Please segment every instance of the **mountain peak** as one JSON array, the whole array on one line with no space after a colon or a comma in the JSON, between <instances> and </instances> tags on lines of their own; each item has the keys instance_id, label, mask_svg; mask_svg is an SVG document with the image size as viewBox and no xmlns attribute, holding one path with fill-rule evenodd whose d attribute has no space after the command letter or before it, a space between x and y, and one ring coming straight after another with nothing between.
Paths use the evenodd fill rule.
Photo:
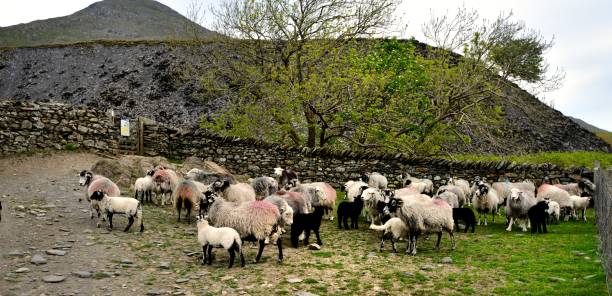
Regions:
<instances>
[{"instance_id":1,"label":"mountain peak","mask_svg":"<svg viewBox=\"0 0 612 296\"><path fill-rule=\"evenodd\" d=\"M199 38L204 39L215 35L216 33L190 21L182 15L165 5L153 0L106 0L94 3L83 9L67 16L35 21L30 23L0 28L0 46L33 46L37 45L71 43L96 40L186 40Z\"/></svg>"}]
</instances>

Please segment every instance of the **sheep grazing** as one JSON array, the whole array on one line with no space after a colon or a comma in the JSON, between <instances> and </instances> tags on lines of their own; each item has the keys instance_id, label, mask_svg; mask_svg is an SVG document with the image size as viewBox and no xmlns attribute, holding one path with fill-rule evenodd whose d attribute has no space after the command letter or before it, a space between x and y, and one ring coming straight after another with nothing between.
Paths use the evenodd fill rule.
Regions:
<instances>
[{"instance_id":1,"label":"sheep grazing","mask_svg":"<svg viewBox=\"0 0 612 296\"><path fill-rule=\"evenodd\" d=\"M202 197L202 192L195 183L194 181L183 179L177 185L173 193L173 203L177 211L177 221L180 222L181 210L183 207L186 211L185 219L187 219L187 223L189 223L192 209L199 207L199 202Z\"/></svg>"},{"instance_id":2,"label":"sheep grazing","mask_svg":"<svg viewBox=\"0 0 612 296\"><path fill-rule=\"evenodd\" d=\"M154 172L153 178L156 188L156 194L159 194L161 197L161 205L163 206L171 201L172 194L174 191L179 181L177 173L170 169L161 169Z\"/></svg>"},{"instance_id":3,"label":"sheep grazing","mask_svg":"<svg viewBox=\"0 0 612 296\"><path fill-rule=\"evenodd\" d=\"M155 185L153 181L153 176L156 172L154 170L150 170L146 173L145 177L137 178L134 184L134 198L138 199L139 193L141 196L141 202L143 203L147 200L152 203L152 193L155 188Z\"/></svg>"},{"instance_id":4,"label":"sheep grazing","mask_svg":"<svg viewBox=\"0 0 612 296\"><path fill-rule=\"evenodd\" d=\"M274 176L278 179L278 183L281 188L288 189L297 186L299 183L298 173L290 169L283 169L279 167L275 168L274 169Z\"/></svg>"},{"instance_id":5,"label":"sheep grazing","mask_svg":"<svg viewBox=\"0 0 612 296\"><path fill-rule=\"evenodd\" d=\"M97 201L90 198L93 193L97 191L101 191L106 194L110 196L120 196L120 190L118 186L113 182L109 179L103 176L99 175L95 175L90 171L84 170L79 173L79 185L86 187L86 199L90 204L90 218L93 219L94 217L94 209L97 213L97 217L101 217L101 211ZM79 202L83 199L79 198ZM102 217L102 221L106 218Z\"/></svg>"},{"instance_id":6,"label":"sheep grazing","mask_svg":"<svg viewBox=\"0 0 612 296\"><path fill-rule=\"evenodd\" d=\"M278 230L278 225L280 217L280 213L277 207L273 204L264 200L259 201L255 200L241 203L231 202L227 201L215 192L211 191L207 191L204 198L200 202L200 210L208 213L210 223L216 227L229 227L235 229L239 234L243 241L259 241L259 250L254 262L259 262L265 246L265 240ZM282 245L282 240L279 236L276 242L279 254L278 258L279 262L283 260Z\"/></svg>"},{"instance_id":7,"label":"sheep grazing","mask_svg":"<svg viewBox=\"0 0 612 296\"><path fill-rule=\"evenodd\" d=\"M550 201L549 199L548 204L548 211L547 209L548 215L548 223L550 224L554 223L555 224L559 224L560 212L560 208L559 204L555 201Z\"/></svg>"},{"instance_id":8,"label":"sheep grazing","mask_svg":"<svg viewBox=\"0 0 612 296\"><path fill-rule=\"evenodd\" d=\"M546 225L546 221L548 206L548 201L540 201L537 203L528 210L528 214L529 220L531 224L531 233L547 233Z\"/></svg>"},{"instance_id":9,"label":"sheep grazing","mask_svg":"<svg viewBox=\"0 0 612 296\"><path fill-rule=\"evenodd\" d=\"M451 191L443 190L444 191L439 191L438 194L433 197L435 199L440 199L445 201L453 208L459 208L459 204L457 195Z\"/></svg>"},{"instance_id":10,"label":"sheep grazing","mask_svg":"<svg viewBox=\"0 0 612 296\"><path fill-rule=\"evenodd\" d=\"M373 173L366 173L361 176L361 181L368 184L369 187L377 188L381 190L387 189L388 181L386 177L381 174L376 172L371 172Z\"/></svg>"},{"instance_id":11,"label":"sheep grazing","mask_svg":"<svg viewBox=\"0 0 612 296\"><path fill-rule=\"evenodd\" d=\"M569 197L572 200L573 204L573 214L576 219L578 219L577 211L581 211L582 215L582 219L585 223L587 221L586 216L586 210L590 203L591 197L582 197L573 195Z\"/></svg>"},{"instance_id":12,"label":"sheep grazing","mask_svg":"<svg viewBox=\"0 0 612 296\"><path fill-rule=\"evenodd\" d=\"M466 197L463 190L459 187L454 185L445 185L438 188L437 195L440 195L440 193L445 191L449 191L453 193L457 196L459 207L462 207L465 203L466 205Z\"/></svg>"},{"instance_id":13,"label":"sheep grazing","mask_svg":"<svg viewBox=\"0 0 612 296\"><path fill-rule=\"evenodd\" d=\"M391 239L392 245L393 253L397 253L396 242L400 239L407 239L408 229L405 224L400 218L394 217L385 222L385 224L380 226L371 224L369 228L373 230L379 231L383 231L383 235L381 241L379 252L381 252L384 250L384 246L385 240Z\"/></svg>"},{"instance_id":14,"label":"sheep grazing","mask_svg":"<svg viewBox=\"0 0 612 296\"><path fill-rule=\"evenodd\" d=\"M530 193L526 193L517 188L510 188L510 195L507 200L506 207L506 215L509 220L508 226L506 229L507 231L511 231L514 221L518 219L524 219L527 221L522 225L522 229L525 233L530 225L525 225L529 223L527 215L529 209L536 204L536 200Z\"/></svg>"},{"instance_id":15,"label":"sheep grazing","mask_svg":"<svg viewBox=\"0 0 612 296\"><path fill-rule=\"evenodd\" d=\"M128 219L128 224L124 230L124 233L128 231L136 219L136 225L140 225L140 232L144 231L142 206L137 199L129 197L110 197L102 191L95 191L90 198L97 201L100 206L100 210L106 213L109 223L109 229L112 230L113 228L112 218L114 214L124 214ZM98 222L98 227L100 226Z\"/></svg>"},{"instance_id":16,"label":"sheep grazing","mask_svg":"<svg viewBox=\"0 0 612 296\"><path fill-rule=\"evenodd\" d=\"M255 194L257 200L261 200L265 198L270 195L274 194L278 189L278 183L275 179L271 177L263 176L264 177L259 177L251 180L250 185L253 187Z\"/></svg>"},{"instance_id":17,"label":"sheep grazing","mask_svg":"<svg viewBox=\"0 0 612 296\"><path fill-rule=\"evenodd\" d=\"M471 204L471 199L470 201L471 194L472 192L470 187L469 182L463 179L459 179L451 177L450 177L447 184L452 185L459 187L462 191L466 199L466 203L469 207Z\"/></svg>"},{"instance_id":18,"label":"sheep grazing","mask_svg":"<svg viewBox=\"0 0 612 296\"><path fill-rule=\"evenodd\" d=\"M406 176L402 178L402 186L405 188L410 188L416 190L420 193L422 193L430 195L433 193L433 183L431 180L427 179L422 179L411 177L410 174L406 174Z\"/></svg>"},{"instance_id":19,"label":"sheep grazing","mask_svg":"<svg viewBox=\"0 0 612 296\"><path fill-rule=\"evenodd\" d=\"M492 217L492 221L494 224L495 215L498 209L499 198L496 190L487 184L482 181L478 181L478 188L475 194L474 203L474 207L478 213L478 221L477 225L480 226L481 224L481 219L484 215L484 226L487 226L487 216L490 212Z\"/></svg>"},{"instance_id":20,"label":"sheep grazing","mask_svg":"<svg viewBox=\"0 0 612 296\"><path fill-rule=\"evenodd\" d=\"M576 183L562 184L558 184L552 185L558 188L562 189L566 191L571 195L578 196L583 196L583 193L591 197L595 190L595 184L594 184L590 181L588 179L584 179Z\"/></svg>"},{"instance_id":21,"label":"sheep grazing","mask_svg":"<svg viewBox=\"0 0 612 296\"><path fill-rule=\"evenodd\" d=\"M561 216L565 217L566 220L569 219L569 213L573 212L574 203L570 196L568 192L555 186L547 184L542 184L538 189L538 201L545 200L550 200L555 201L559 204L561 211Z\"/></svg>"},{"instance_id":22,"label":"sheep grazing","mask_svg":"<svg viewBox=\"0 0 612 296\"><path fill-rule=\"evenodd\" d=\"M202 266L207 262L210 266L212 262L212 247L222 247L229 252L230 259L228 268L232 268L234 261L236 251L240 256L241 267L245 267L245 261L242 249L242 241L237 231L228 227L217 228L209 225L208 221L198 216L197 219L197 228L198 232L197 237L198 241L202 247L203 254L202 259Z\"/></svg>"},{"instance_id":23,"label":"sheep grazing","mask_svg":"<svg viewBox=\"0 0 612 296\"><path fill-rule=\"evenodd\" d=\"M218 180L229 180L230 184L234 184L238 183L236 179L233 175L229 174L225 174L209 172L199 169L193 168L186 174L185 178L195 181L206 183L208 184Z\"/></svg>"},{"instance_id":24,"label":"sheep grazing","mask_svg":"<svg viewBox=\"0 0 612 296\"><path fill-rule=\"evenodd\" d=\"M468 233L467 232L470 227L472 228L472 233L474 233L475 232L476 220L474 213L471 208L453 208L453 219L458 232L459 230L459 226L457 222L462 221L465 226L464 231L464 233Z\"/></svg>"},{"instance_id":25,"label":"sheep grazing","mask_svg":"<svg viewBox=\"0 0 612 296\"><path fill-rule=\"evenodd\" d=\"M338 228L342 230L342 223L347 231L349 228L348 223L348 219L351 218L351 229L358 229L358 223L359 215L363 209L364 203L362 199L361 194L364 190L368 188L367 186L361 186L361 192L354 198L352 202L346 201L341 202L338 207L337 211L338 221Z\"/></svg>"},{"instance_id":26,"label":"sheep grazing","mask_svg":"<svg viewBox=\"0 0 612 296\"><path fill-rule=\"evenodd\" d=\"M240 203L245 202L256 200L256 195L255 191L251 185L246 183L242 183L232 184L227 180L223 181L219 180L210 184L207 191L216 192L223 198L228 201Z\"/></svg>"},{"instance_id":27,"label":"sheep grazing","mask_svg":"<svg viewBox=\"0 0 612 296\"><path fill-rule=\"evenodd\" d=\"M426 195L422 194L405 197L394 198L390 200L389 207L392 212L396 212L398 217L407 225L410 239L406 252L415 255L417 252L417 242L419 234L434 233L438 233L438 238L435 249L439 249L442 231L448 232L451 239L452 249L455 249L455 241L453 233L454 223L452 212L452 208L445 201L437 199L432 199Z\"/></svg>"}]
</instances>

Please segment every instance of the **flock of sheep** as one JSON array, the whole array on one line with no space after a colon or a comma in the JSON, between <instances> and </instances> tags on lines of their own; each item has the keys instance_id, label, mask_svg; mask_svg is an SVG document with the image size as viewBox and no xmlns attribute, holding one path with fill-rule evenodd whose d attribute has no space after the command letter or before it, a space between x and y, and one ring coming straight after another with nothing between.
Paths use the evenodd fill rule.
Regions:
<instances>
[{"instance_id":1,"label":"flock of sheep","mask_svg":"<svg viewBox=\"0 0 612 296\"><path fill-rule=\"evenodd\" d=\"M179 223L182 210L189 224L192 211L197 212L197 238L202 247L202 263L211 264L212 247L222 247L230 253L230 268L237 253L243 267L242 241L259 242L259 248L255 261L259 261L266 243L271 242L278 246L278 260L283 261L282 234L289 231L292 246L297 247L301 238L308 246L311 230L315 235L318 246L322 245L319 229L324 218L332 220L337 198L335 188L324 182L300 183L297 173L289 169L276 168L272 177L263 176L251 179L249 183L240 183L231 174L216 174L193 168L183 179L173 170L163 167L156 167L134 183L134 197L120 197L119 187L108 178L85 171L80 172L80 185L86 186L86 198L90 204L90 215L92 220L97 213L98 221L108 219L111 230L113 214L122 214L128 217L128 224L124 231L128 231L135 221L141 232L145 229L141 203L152 202L152 193L156 194L160 204L173 203ZM542 184L536 191L534 183L526 181L516 183L506 182L488 183L486 179L475 178L472 182L452 177L434 191L432 180L415 178L408 175L402 178L403 187L395 190L389 189L387 178L381 174L374 172L362 175L360 179L348 181L340 188L345 194L337 208L338 228L357 229L360 215L364 213L371 229L383 232L380 248L382 252L386 240L392 240L393 251L397 251L395 243L402 238L409 242L405 253L416 254L418 237L423 234L437 234L436 248L439 248L442 232L448 232L453 250L455 248L454 229L459 230L459 222L463 223L465 233L470 228L473 233L477 224L486 226L490 217L493 222L501 207L505 207L507 231L520 222L523 231L530 227L532 232L546 232L546 223L557 222L562 218L577 217L576 212L581 211L586 222L585 212L595 187L589 180L563 185ZM477 221L472 207L478 214Z\"/></svg>"}]
</instances>

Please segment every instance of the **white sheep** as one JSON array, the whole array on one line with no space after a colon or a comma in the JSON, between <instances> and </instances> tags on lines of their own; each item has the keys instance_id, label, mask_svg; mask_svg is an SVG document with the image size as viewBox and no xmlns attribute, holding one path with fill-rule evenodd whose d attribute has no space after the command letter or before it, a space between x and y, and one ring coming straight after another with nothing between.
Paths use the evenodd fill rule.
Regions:
<instances>
[{"instance_id":1,"label":"white sheep","mask_svg":"<svg viewBox=\"0 0 612 296\"><path fill-rule=\"evenodd\" d=\"M459 204L457 195L451 191L443 190L444 191L439 191L438 195L436 195L432 198L436 199L440 199L445 201L453 208L459 208Z\"/></svg>"},{"instance_id":2,"label":"white sheep","mask_svg":"<svg viewBox=\"0 0 612 296\"><path fill-rule=\"evenodd\" d=\"M466 197L463 190L459 187L454 185L445 185L440 187L439 187L436 194L438 195L442 192L444 191L448 191L452 192L457 196L459 207L462 207L465 203L466 205Z\"/></svg>"},{"instance_id":3,"label":"white sheep","mask_svg":"<svg viewBox=\"0 0 612 296\"><path fill-rule=\"evenodd\" d=\"M265 240L273 235L273 233L278 231L278 225L280 217L280 213L277 207L273 204L264 200L260 201L256 200L240 203L231 202L227 201L218 195L213 191L207 191L204 198L200 201L200 210L208 213L209 221L216 227L229 227L235 229L243 240L259 241L259 250L255 262L259 262L265 246ZM277 243L279 253L278 258L279 262L283 260L282 245L282 241L279 236Z\"/></svg>"},{"instance_id":4,"label":"white sheep","mask_svg":"<svg viewBox=\"0 0 612 296\"><path fill-rule=\"evenodd\" d=\"M377 188L381 190L387 189L388 181L386 177L381 174L376 172L371 172L373 173L366 173L361 176L361 181L367 183L369 187Z\"/></svg>"},{"instance_id":5,"label":"white sheep","mask_svg":"<svg viewBox=\"0 0 612 296\"><path fill-rule=\"evenodd\" d=\"M560 216L560 208L559 204L555 201L553 201L549 200L548 205L549 206L547 211L549 215L550 221L556 224L560 223L559 222Z\"/></svg>"},{"instance_id":6,"label":"white sheep","mask_svg":"<svg viewBox=\"0 0 612 296\"><path fill-rule=\"evenodd\" d=\"M153 181L153 176L155 172L154 170L149 170L144 177L137 178L134 184L134 198L138 199L139 193L141 196L141 202L144 203L147 199L150 203L152 200L152 193L155 189L155 184Z\"/></svg>"},{"instance_id":7,"label":"white sheep","mask_svg":"<svg viewBox=\"0 0 612 296\"><path fill-rule=\"evenodd\" d=\"M228 201L233 202L241 203L256 200L256 194L254 189L250 184L244 183L230 184L230 182L226 180L222 181L218 180L209 185L207 191L216 192L223 198Z\"/></svg>"},{"instance_id":8,"label":"white sheep","mask_svg":"<svg viewBox=\"0 0 612 296\"><path fill-rule=\"evenodd\" d=\"M509 182L495 182L491 185L497 192L501 203L505 205L507 200L511 193L511 188L516 188L523 192L534 196L535 192L535 185L530 181L525 181L521 182L517 182L513 183Z\"/></svg>"},{"instance_id":9,"label":"white sheep","mask_svg":"<svg viewBox=\"0 0 612 296\"><path fill-rule=\"evenodd\" d=\"M574 204L568 192L555 186L548 184L543 184L538 188L537 201L545 200L549 200L556 201L559 205L561 209L562 216L564 216L566 221L570 216L566 214L573 212Z\"/></svg>"},{"instance_id":10,"label":"white sheep","mask_svg":"<svg viewBox=\"0 0 612 296\"><path fill-rule=\"evenodd\" d=\"M278 184L284 189L287 190L298 185L299 183L298 173L290 169L285 169L278 167L276 167L273 174L277 180Z\"/></svg>"},{"instance_id":11,"label":"white sheep","mask_svg":"<svg viewBox=\"0 0 612 296\"><path fill-rule=\"evenodd\" d=\"M419 193L429 194L429 195L433 193L433 182L430 180L425 178L421 179L412 177L411 176L410 174L405 174L407 175L402 178L403 184L402 184L404 188L411 188L415 190L419 191Z\"/></svg>"},{"instance_id":12,"label":"white sheep","mask_svg":"<svg viewBox=\"0 0 612 296\"><path fill-rule=\"evenodd\" d=\"M105 212L108 218L110 230L113 228L112 218L114 214L124 214L128 219L128 224L124 231L127 232L135 221L136 219L136 225L140 225L140 232L144 231L142 206L138 200L130 197L111 197L101 191L95 191L91 196L91 200L97 200L99 203L101 211ZM98 228L100 225L98 222Z\"/></svg>"},{"instance_id":13,"label":"white sheep","mask_svg":"<svg viewBox=\"0 0 612 296\"><path fill-rule=\"evenodd\" d=\"M509 220L508 226L505 230L510 231L515 220L520 219L524 219L525 221L522 226L522 229L525 233L529 227L530 229L530 222L527 216L529 209L536 204L536 199L528 192L524 192L517 188L510 188L510 195L507 200L506 207L506 215Z\"/></svg>"},{"instance_id":14,"label":"white sheep","mask_svg":"<svg viewBox=\"0 0 612 296\"><path fill-rule=\"evenodd\" d=\"M478 188L475 194L474 203L474 208L479 212L477 225L480 226L482 217L484 214L484 226L487 226L487 214L491 213L492 218L492 222L494 223L495 215L498 210L499 198L496 190L487 184L482 181L477 181Z\"/></svg>"},{"instance_id":15,"label":"white sheep","mask_svg":"<svg viewBox=\"0 0 612 296\"><path fill-rule=\"evenodd\" d=\"M101 191L106 194L110 196L120 196L120 190L118 186L113 182L109 179L103 176L99 175L95 175L90 171L84 170L79 173L79 185L85 186L85 191L86 199L90 204L90 218L93 219L94 217L94 211L96 211L99 219L101 215L101 211L97 200L93 200L89 197L96 191ZM106 217L102 216L102 221L104 221ZM79 202L83 199L79 198Z\"/></svg>"},{"instance_id":16,"label":"white sheep","mask_svg":"<svg viewBox=\"0 0 612 296\"><path fill-rule=\"evenodd\" d=\"M392 243L392 248L394 253L397 253L396 245L396 241L408 238L408 229L405 224L400 218L394 217L388 220L384 225L380 225L371 224L369 228L373 230L383 231L383 234L379 250L381 253L384 249L384 243L386 239L390 239Z\"/></svg>"},{"instance_id":17,"label":"white sheep","mask_svg":"<svg viewBox=\"0 0 612 296\"><path fill-rule=\"evenodd\" d=\"M562 184L558 184L552 185L558 188L562 189L566 191L571 195L578 196L583 196L583 193L586 193L588 195L592 195L595 190L595 184L594 184L590 181L587 178L576 183Z\"/></svg>"},{"instance_id":18,"label":"white sheep","mask_svg":"<svg viewBox=\"0 0 612 296\"><path fill-rule=\"evenodd\" d=\"M355 181L349 180L343 185L342 190L346 193L345 197L346 201L351 202L353 202L355 197L361 194L363 186L368 187L368 184L362 181Z\"/></svg>"},{"instance_id":19,"label":"white sheep","mask_svg":"<svg viewBox=\"0 0 612 296\"><path fill-rule=\"evenodd\" d=\"M469 206L471 205L471 201L472 191L470 187L469 182L463 179L459 179L451 177L450 177L448 181L448 185L453 185L459 187L462 191L466 200L466 204Z\"/></svg>"},{"instance_id":20,"label":"white sheep","mask_svg":"<svg viewBox=\"0 0 612 296\"><path fill-rule=\"evenodd\" d=\"M278 183L275 179L271 177L264 176L262 177L258 177L250 181L250 185L253 187L257 200L263 199L270 195L274 194L278 189Z\"/></svg>"},{"instance_id":21,"label":"white sheep","mask_svg":"<svg viewBox=\"0 0 612 296\"><path fill-rule=\"evenodd\" d=\"M228 251L230 256L228 269L232 267L234 262L236 251L240 256L241 267L245 267L245 261L242 249L242 241L237 231L228 227L223 227L217 228L209 225L207 220L198 216L197 219L197 228L198 232L197 237L198 241L202 247L203 256L202 257L202 265L207 262L209 266L212 262L212 247L222 247Z\"/></svg>"},{"instance_id":22,"label":"white sheep","mask_svg":"<svg viewBox=\"0 0 612 296\"><path fill-rule=\"evenodd\" d=\"M199 202L202 197L203 199L203 194L194 181L186 179L182 179L177 185L173 193L173 203L177 211L177 219L180 223L180 216L182 207L186 210L186 214L187 222L190 223L190 217L192 209L197 210L199 206Z\"/></svg>"},{"instance_id":23,"label":"white sheep","mask_svg":"<svg viewBox=\"0 0 612 296\"><path fill-rule=\"evenodd\" d=\"M378 202L386 202L385 197L380 189L372 187L370 187L362 191L361 197L364 203L364 209L366 213L368 219L373 224L383 225L378 213Z\"/></svg>"},{"instance_id":24,"label":"white sheep","mask_svg":"<svg viewBox=\"0 0 612 296\"><path fill-rule=\"evenodd\" d=\"M581 211L583 221L585 222L587 221L586 216L586 210L589 205L591 197L582 197L573 195L569 197L572 200L573 204L573 215L577 220L578 218L578 214L577 216L578 211Z\"/></svg>"},{"instance_id":25,"label":"white sheep","mask_svg":"<svg viewBox=\"0 0 612 296\"><path fill-rule=\"evenodd\" d=\"M405 223L408 228L410 241L405 253L417 254L417 242L419 234L434 233L438 233L438 238L436 246L438 250L443 230L449 233L451 240L451 248L455 250L455 241L453 233L454 223L452 209L449 204L442 200L438 199L432 199L425 194L402 197L391 198L388 205L390 211L395 212L400 219Z\"/></svg>"}]
</instances>

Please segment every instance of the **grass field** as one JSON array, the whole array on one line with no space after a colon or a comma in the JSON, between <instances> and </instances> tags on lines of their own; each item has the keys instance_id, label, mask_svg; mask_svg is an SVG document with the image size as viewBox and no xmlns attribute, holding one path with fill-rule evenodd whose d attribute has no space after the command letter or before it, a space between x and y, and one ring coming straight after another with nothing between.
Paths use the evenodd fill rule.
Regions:
<instances>
[{"instance_id":1,"label":"grass field","mask_svg":"<svg viewBox=\"0 0 612 296\"><path fill-rule=\"evenodd\" d=\"M510 155L504 156L481 154L460 154L452 155L451 159L460 160L483 161L499 161L504 160L513 161L519 163L531 163L535 164L548 163L554 164L563 168L572 167L585 167L592 168L595 160L600 160L602 167L612 167L612 153L580 151L576 151L574 152L543 152L520 155Z\"/></svg>"},{"instance_id":2,"label":"grass field","mask_svg":"<svg viewBox=\"0 0 612 296\"><path fill-rule=\"evenodd\" d=\"M285 260L281 265L276 262L277 251L275 246L266 246L262 263L252 264L257 249L245 246L246 267L227 269L228 255L223 249L215 249L215 258L212 266L200 266L201 250L196 241L196 224L177 223L175 215L170 208L145 206L145 218L147 230L142 237L121 233L113 231L112 236L124 237L120 240L139 257L138 265L151 273L144 280L145 285L171 289L179 278L195 279L181 285L184 290L197 294L219 295L223 293L261 295L292 295L299 291L306 291L321 295L577 295L607 295L603 269L597 253L598 238L592 210L588 210L588 222L569 221L550 226L548 235L533 235L516 229L509 233L504 230L504 217L496 216L496 223L476 228L476 234L457 233L457 250L451 251L448 236L444 235L439 252L434 249L435 235L429 240L420 239L416 256L404 255L406 242L398 242L399 254L392 254L388 243L386 252L378 253L379 240L377 234L367 229L366 221L360 221L360 230L338 230L336 221L324 221L322 228L323 248L319 251L310 251L301 246L297 249L289 248L288 235L285 235ZM171 270L164 274L156 271L160 261L172 261ZM452 264L440 264L442 257L452 257Z\"/></svg>"}]
</instances>

